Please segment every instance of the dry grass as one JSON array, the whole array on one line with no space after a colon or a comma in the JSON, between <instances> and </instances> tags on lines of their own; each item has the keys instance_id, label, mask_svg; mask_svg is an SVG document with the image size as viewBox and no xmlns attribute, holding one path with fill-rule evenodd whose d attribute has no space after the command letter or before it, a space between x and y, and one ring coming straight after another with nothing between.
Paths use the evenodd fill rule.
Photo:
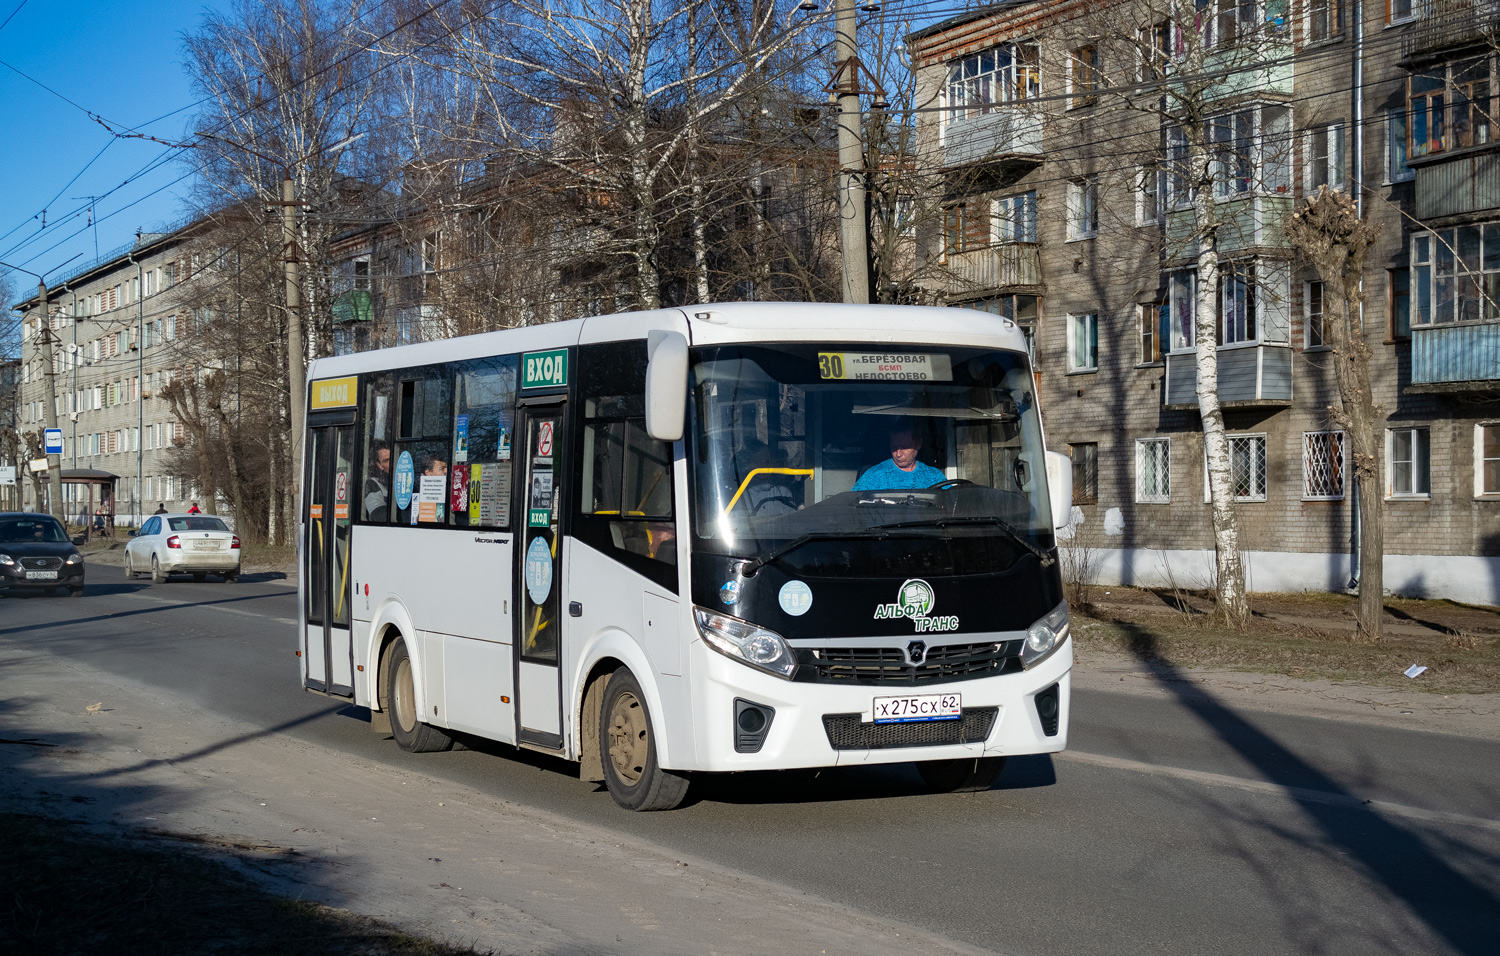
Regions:
<instances>
[{"instance_id":1,"label":"dry grass","mask_svg":"<svg viewBox=\"0 0 1500 956\"><path fill-rule=\"evenodd\" d=\"M410 936L375 920L325 906L284 899L264 893L220 863L179 847L103 836L70 822L15 814L0 814L0 945L0 951L43 955L105 952L114 956L221 953L248 956L456 956L477 951Z\"/></svg>"},{"instance_id":2,"label":"dry grass","mask_svg":"<svg viewBox=\"0 0 1500 956\"><path fill-rule=\"evenodd\" d=\"M1253 623L1242 632L1223 627L1213 618L1211 599L1200 593L1139 591L1111 587L1089 613L1077 615L1074 631L1081 648L1094 647L1176 667L1222 669L1334 680L1349 680L1446 694L1500 692L1500 609L1464 605L1446 601L1388 600L1385 636L1377 643L1358 640L1353 627L1355 598L1343 594L1252 595ZM1402 673L1414 663L1430 668L1415 681Z\"/></svg>"}]
</instances>

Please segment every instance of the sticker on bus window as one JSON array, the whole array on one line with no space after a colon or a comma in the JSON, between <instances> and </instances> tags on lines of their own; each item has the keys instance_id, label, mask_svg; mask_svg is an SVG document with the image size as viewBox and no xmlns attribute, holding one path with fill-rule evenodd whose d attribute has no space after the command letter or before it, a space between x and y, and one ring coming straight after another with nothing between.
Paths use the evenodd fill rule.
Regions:
<instances>
[{"instance_id":1,"label":"sticker on bus window","mask_svg":"<svg viewBox=\"0 0 1500 956\"><path fill-rule=\"evenodd\" d=\"M398 510L405 510L409 508L413 493L415 475L414 462L412 456L409 451L402 451L397 461L394 473L395 502Z\"/></svg>"},{"instance_id":2,"label":"sticker on bus window","mask_svg":"<svg viewBox=\"0 0 1500 956\"><path fill-rule=\"evenodd\" d=\"M527 388L566 386L568 381L568 353L566 348L540 352L524 353L522 360L523 370L521 388Z\"/></svg>"},{"instance_id":3,"label":"sticker on bus window","mask_svg":"<svg viewBox=\"0 0 1500 956\"><path fill-rule=\"evenodd\" d=\"M468 458L469 415L456 415L454 458L454 462L466 462Z\"/></svg>"},{"instance_id":4,"label":"sticker on bus window","mask_svg":"<svg viewBox=\"0 0 1500 956\"><path fill-rule=\"evenodd\" d=\"M481 524L481 490L483 478L483 465L474 463L471 467L468 489L468 512L470 524Z\"/></svg>"},{"instance_id":5,"label":"sticker on bus window","mask_svg":"<svg viewBox=\"0 0 1500 956\"><path fill-rule=\"evenodd\" d=\"M524 572L528 596L533 605L542 605L550 593L553 575L553 561L550 547L545 535L538 535L532 539L526 553Z\"/></svg>"},{"instance_id":6,"label":"sticker on bus window","mask_svg":"<svg viewBox=\"0 0 1500 956\"><path fill-rule=\"evenodd\" d=\"M469 470L465 467L455 467L451 474L449 507L455 515L466 510L469 505Z\"/></svg>"},{"instance_id":7,"label":"sticker on bus window","mask_svg":"<svg viewBox=\"0 0 1500 956\"><path fill-rule=\"evenodd\" d=\"M489 464L484 467L480 487L480 521L483 525L503 527L508 525L508 508L511 491L511 471L508 462L499 464Z\"/></svg>"},{"instance_id":8,"label":"sticker on bus window","mask_svg":"<svg viewBox=\"0 0 1500 956\"><path fill-rule=\"evenodd\" d=\"M952 381L952 369L950 355L940 353L878 352L819 352L818 357L820 379L826 380L863 381Z\"/></svg>"},{"instance_id":9,"label":"sticker on bus window","mask_svg":"<svg viewBox=\"0 0 1500 956\"><path fill-rule=\"evenodd\" d=\"M801 581L796 580L786 582L778 592L778 599L781 609L790 616L800 616L810 610L813 600L813 595L808 585Z\"/></svg>"}]
</instances>

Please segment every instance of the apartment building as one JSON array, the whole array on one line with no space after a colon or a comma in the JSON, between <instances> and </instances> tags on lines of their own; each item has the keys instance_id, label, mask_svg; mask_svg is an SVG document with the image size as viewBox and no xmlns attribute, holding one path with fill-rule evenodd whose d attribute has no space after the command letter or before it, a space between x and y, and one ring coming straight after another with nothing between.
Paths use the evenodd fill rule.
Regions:
<instances>
[{"instance_id":1,"label":"apartment building","mask_svg":"<svg viewBox=\"0 0 1500 956\"><path fill-rule=\"evenodd\" d=\"M1324 342L1324 286L1290 246L1282 226L1299 201L1323 187L1349 192L1381 232L1364 274L1363 329L1384 422L1385 583L1395 593L1500 603L1500 149L1492 104L1499 13L1481 0L1401 0L1359 5L1340 0L1217 0L1099 3L1035 0L974 9L909 37L925 109L919 133L924 158L942 170L943 224L929 233L923 253L946 267L929 286L949 304L993 311L1017 321L1032 339L1050 444L1074 457L1075 513L1072 545L1102 582L1209 584L1212 548L1193 338L1199 225L1183 174L1188 122L1198 123L1213 155L1213 207L1221 272L1215 293L1219 376L1250 587L1254 590L1344 589L1354 570L1353 484L1342 433L1329 409L1340 402L1331 355Z\"/></svg>"},{"instance_id":2,"label":"apartment building","mask_svg":"<svg viewBox=\"0 0 1500 956\"><path fill-rule=\"evenodd\" d=\"M56 420L65 438L62 462L65 480L70 473L101 472L116 477L114 500L105 504L120 524L134 524L162 503L169 509L185 509L194 492L173 468L172 450L188 438L159 390L174 377L189 372L174 344L190 322L176 289L197 266L186 248L197 226L189 225L168 233L140 234L134 243L51 283L44 309L35 294L16 308L24 311L18 427L22 432L40 431L46 424L46 402L55 390ZM88 508L89 492L85 485L68 483L63 486L65 513L74 518ZM44 322L52 338L53 376L46 375L42 334ZM46 509L33 483L25 482L24 507Z\"/></svg>"}]
</instances>

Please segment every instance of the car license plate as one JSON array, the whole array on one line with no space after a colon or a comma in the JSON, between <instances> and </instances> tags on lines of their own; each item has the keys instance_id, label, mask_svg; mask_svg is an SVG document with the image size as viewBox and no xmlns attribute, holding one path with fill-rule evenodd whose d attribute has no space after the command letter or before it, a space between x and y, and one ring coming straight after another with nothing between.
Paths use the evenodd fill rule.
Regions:
<instances>
[{"instance_id":1,"label":"car license plate","mask_svg":"<svg viewBox=\"0 0 1500 956\"><path fill-rule=\"evenodd\" d=\"M218 543L211 540L200 541L192 542L192 546L194 550L218 550Z\"/></svg>"},{"instance_id":2,"label":"car license plate","mask_svg":"<svg viewBox=\"0 0 1500 956\"><path fill-rule=\"evenodd\" d=\"M58 572L54 570L50 571L26 571L26 578L29 580L56 580L58 577Z\"/></svg>"},{"instance_id":3,"label":"car license plate","mask_svg":"<svg viewBox=\"0 0 1500 956\"><path fill-rule=\"evenodd\" d=\"M950 720L961 718L961 698L959 694L944 694L940 695L919 695L873 698L872 716L874 724L887 723Z\"/></svg>"}]
</instances>

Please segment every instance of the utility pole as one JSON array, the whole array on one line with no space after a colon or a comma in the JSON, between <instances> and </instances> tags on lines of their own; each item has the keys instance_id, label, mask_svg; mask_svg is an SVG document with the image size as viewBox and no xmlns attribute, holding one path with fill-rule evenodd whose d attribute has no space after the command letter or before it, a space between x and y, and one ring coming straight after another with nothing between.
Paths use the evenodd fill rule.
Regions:
<instances>
[{"instance_id":1,"label":"utility pole","mask_svg":"<svg viewBox=\"0 0 1500 956\"><path fill-rule=\"evenodd\" d=\"M56 404L57 400L53 346L54 342L51 327L47 288L44 279L38 276L38 306L41 316L41 325L39 335L45 374L48 384L44 415L45 427L50 430L58 428ZM50 514L65 524L66 518L63 512L61 485L62 455L47 454L50 495Z\"/></svg>"},{"instance_id":2,"label":"utility pole","mask_svg":"<svg viewBox=\"0 0 1500 956\"><path fill-rule=\"evenodd\" d=\"M291 428L289 456L291 466L290 483L294 489L299 488L302 474L301 463L301 446L304 428L305 376L302 307L300 289L299 257L295 218L296 212L295 185L289 170L282 184L281 199L287 309L288 313L288 347L289 397Z\"/></svg>"},{"instance_id":3,"label":"utility pole","mask_svg":"<svg viewBox=\"0 0 1500 956\"><path fill-rule=\"evenodd\" d=\"M857 50L855 0L835 0L837 65L834 85L837 92L837 109L839 160L839 206L844 302L866 304L870 302L868 284L869 261L867 243L864 155L862 143L862 116L860 102L860 63Z\"/></svg>"}]
</instances>

